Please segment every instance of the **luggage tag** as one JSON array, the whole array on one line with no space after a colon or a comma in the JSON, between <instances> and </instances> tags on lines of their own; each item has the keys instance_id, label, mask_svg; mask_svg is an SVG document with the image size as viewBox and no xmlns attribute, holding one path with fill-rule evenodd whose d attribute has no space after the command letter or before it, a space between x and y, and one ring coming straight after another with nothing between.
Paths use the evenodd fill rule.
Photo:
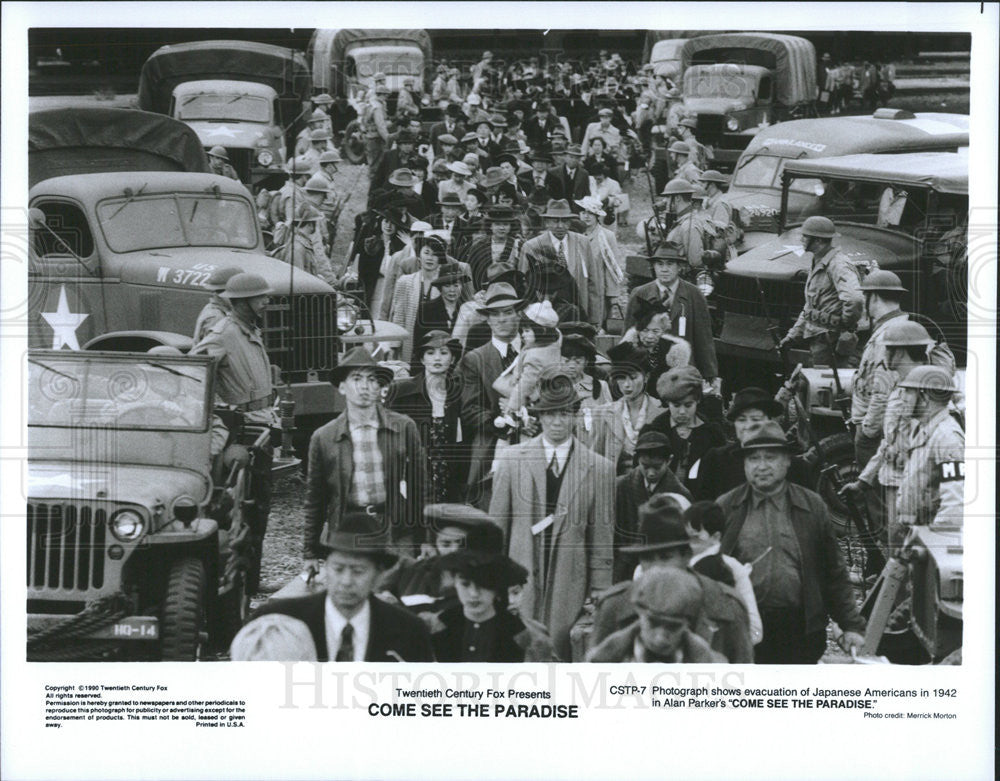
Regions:
<instances>
[{"instance_id":1,"label":"luggage tag","mask_svg":"<svg viewBox=\"0 0 1000 781\"><path fill-rule=\"evenodd\" d=\"M399 481L399 490L401 497L405 500L408 498L407 483L405 479Z\"/></svg>"},{"instance_id":2,"label":"luggage tag","mask_svg":"<svg viewBox=\"0 0 1000 781\"><path fill-rule=\"evenodd\" d=\"M531 528L532 534L536 536L554 524L555 516L553 515L548 515L542 520L535 524Z\"/></svg>"},{"instance_id":3,"label":"luggage tag","mask_svg":"<svg viewBox=\"0 0 1000 781\"><path fill-rule=\"evenodd\" d=\"M686 315L681 315L678 319L678 336L682 338L686 337Z\"/></svg>"},{"instance_id":4,"label":"luggage tag","mask_svg":"<svg viewBox=\"0 0 1000 781\"><path fill-rule=\"evenodd\" d=\"M688 479L697 479L700 465L700 459L696 461L691 467L688 474Z\"/></svg>"},{"instance_id":5,"label":"luggage tag","mask_svg":"<svg viewBox=\"0 0 1000 781\"><path fill-rule=\"evenodd\" d=\"M585 431L589 433L592 431L592 415L590 407L584 407L582 411L583 417L583 423Z\"/></svg>"}]
</instances>

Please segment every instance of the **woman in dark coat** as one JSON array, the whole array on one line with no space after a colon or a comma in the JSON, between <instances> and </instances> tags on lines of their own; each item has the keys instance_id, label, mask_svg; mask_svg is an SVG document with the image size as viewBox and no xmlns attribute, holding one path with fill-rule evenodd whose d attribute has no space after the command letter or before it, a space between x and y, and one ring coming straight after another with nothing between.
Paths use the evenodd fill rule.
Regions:
<instances>
[{"instance_id":1,"label":"woman in dark coat","mask_svg":"<svg viewBox=\"0 0 1000 781\"><path fill-rule=\"evenodd\" d=\"M440 612L431 639L438 662L480 662L509 663L555 661L554 652L543 627L536 622L523 620L508 610L509 590L527 582L527 570L499 551L504 543L498 526L497 551L465 550L443 556L440 567L452 573L459 604Z\"/></svg>"},{"instance_id":2,"label":"woman in dark coat","mask_svg":"<svg viewBox=\"0 0 1000 781\"><path fill-rule=\"evenodd\" d=\"M425 300L419 305L413 331L413 342L416 346L422 343L427 333L434 331L445 331L450 337L455 326L461 306L465 302L464 283L468 280L468 276L462 267L455 261L449 261L440 266L437 278L431 283L439 292L439 297ZM411 373L415 375L423 370L420 357L415 350L411 360Z\"/></svg>"},{"instance_id":3,"label":"woman in dark coat","mask_svg":"<svg viewBox=\"0 0 1000 781\"><path fill-rule=\"evenodd\" d=\"M428 458L432 488L430 502L461 502L464 489L468 457L461 435L459 416L461 400L461 386L452 371L460 355L460 345L445 331L430 331L426 335L415 351L423 369L417 376L397 381L390 387L385 407L410 417L416 424Z\"/></svg>"}]
</instances>

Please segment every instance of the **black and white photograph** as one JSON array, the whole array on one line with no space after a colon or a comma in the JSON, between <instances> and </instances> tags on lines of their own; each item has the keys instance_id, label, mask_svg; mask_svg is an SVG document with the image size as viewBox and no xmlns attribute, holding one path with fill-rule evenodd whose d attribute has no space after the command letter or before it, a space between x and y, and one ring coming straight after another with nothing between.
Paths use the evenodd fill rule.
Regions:
<instances>
[{"instance_id":1,"label":"black and white photograph","mask_svg":"<svg viewBox=\"0 0 1000 781\"><path fill-rule=\"evenodd\" d=\"M27 190L4 188L4 427L12 471L4 479L4 663L40 677L38 735L63 737L105 713L110 680L152 693L122 704L120 730L194 707L196 725L262 729L294 701L291 681L394 663L405 677L338 715L340 729L408 728L415 716L481 716L479 742L500 718L560 718L564 737L589 709L568 693L493 691L475 670L595 676L612 695L634 695L650 737L714 708L715 730L749 727L747 708L841 708L832 730L864 726L865 750L875 750L877 719L918 719L917 704L876 697L917 698L959 735L973 677L993 668L993 617L979 588L976 614L962 614L970 565L979 585L993 580L996 268L996 69L985 74L993 103L973 107L974 50L996 59L996 34L936 17L909 28L872 25L814 3L826 24L785 21L777 4L751 22L746 5L678 6L683 31L643 3L596 30L583 3L539 4L537 26L476 28L476 8L497 24L519 24L486 4L353 4L352 27L298 26L338 19L333 2L283 12L269 3L204 24L191 4L159 5L155 24L104 11L89 24L36 14L21 36L23 102L5 104L4 160L19 159ZM187 671L243 702L257 680L273 679L278 698L224 724L227 699L155 701L160 681L185 681ZM585 777L626 772L629 764L530 769L512 757L482 777ZM690 670L743 682L730 690L641 685ZM425 777L403 761L393 769L351 761L325 777ZM437 689L454 663L478 684ZM969 179L993 181L992 201L975 201ZM708 778L746 770L684 766ZM967 563L969 523L981 554ZM315 777L320 767L294 767L287 777ZM951 777L977 777L972 759ZM178 765L149 777L188 777ZM673 708L678 722L649 717Z\"/></svg>"}]
</instances>

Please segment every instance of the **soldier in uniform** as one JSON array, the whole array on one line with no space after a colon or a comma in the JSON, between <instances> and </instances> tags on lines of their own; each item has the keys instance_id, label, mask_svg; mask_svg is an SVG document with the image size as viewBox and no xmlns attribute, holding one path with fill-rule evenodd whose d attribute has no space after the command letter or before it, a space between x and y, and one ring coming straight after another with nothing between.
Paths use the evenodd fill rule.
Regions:
<instances>
[{"instance_id":1,"label":"soldier in uniform","mask_svg":"<svg viewBox=\"0 0 1000 781\"><path fill-rule=\"evenodd\" d=\"M229 279L241 271L236 267L227 267L214 271L208 280L203 286L212 293L208 302L199 314L194 328L194 343L197 344L214 324L229 314L231 310L228 301L221 295L224 290Z\"/></svg>"},{"instance_id":2,"label":"soldier in uniform","mask_svg":"<svg viewBox=\"0 0 1000 781\"><path fill-rule=\"evenodd\" d=\"M227 151L222 145L215 145L207 153L208 159L213 173L238 181L239 178L235 170L230 164Z\"/></svg>"},{"instance_id":3,"label":"soldier in uniform","mask_svg":"<svg viewBox=\"0 0 1000 781\"><path fill-rule=\"evenodd\" d=\"M939 366L924 366L913 369L900 384L912 402L915 425L909 443L908 457L901 480L897 500L897 520L901 526L920 525L962 525L964 498L964 448L965 440L963 427L949 406L952 397L958 390L950 374Z\"/></svg>"},{"instance_id":4,"label":"soldier in uniform","mask_svg":"<svg viewBox=\"0 0 1000 781\"><path fill-rule=\"evenodd\" d=\"M814 366L857 365L859 360L855 354L857 339L855 330L862 315L863 303L859 277L851 261L832 245L832 240L839 235L830 219L820 216L810 216L801 227L802 245L814 257L805 286L805 305L796 322L779 344L779 349L801 338L808 343Z\"/></svg>"},{"instance_id":5,"label":"soldier in uniform","mask_svg":"<svg viewBox=\"0 0 1000 781\"><path fill-rule=\"evenodd\" d=\"M268 207L270 219L274 227L273 234L273 241L276 246L283 243L287 232L290 228L298 204L307 201L304 189L306 183L310 177L310 166L307 161L300 157L296 157L285 165L285 169L289 176L281 188L272 199Z\"/></svg>"},{"instance_id":6,"label":"soldier in uniform","mask_svg":"<svg viewBox=\"0 0 1000 781\"><path fill-rule=\"evenodd\" d=\"M708 219L694 201L697 186L682 178L676 178L668 182L662 193L668 200L668 211L674 215L672 226L666 238L668 243L679 248L689 265L688 274L689 279L693 279L697 269L702 267L702 254L706 249L710 249L715 232L714 228L710 227Z\"/></svg>"},{"instance_id":7,"label":"soldier in uniform","mask_svg":"<svg viewBox=\"0 0 1000 781\"><path fill-rule=\"evenodd\" d=\"M374 187L377 183L375 178L381 158L385 149L389 134L386 118L386 97L390 92L383 82L373 87L373 94L363 107L361 122L361 126L364 139L367 164L371 181L370 186Z\"/></svg>"},{"instance_id":8,"label":"soldier in uniform","mask_svg":"<svg viewBox=\"0 0 1000 781\"><path fill-rule=\"evenodd\" d=\"M674 177L684 179L693 184L698 182L702 174L702 170L692 159L692 150L690 145L683 141L673 141L667 149L670 156L672 173Z\"/></svg>"},{"instance_id":9,"label":"soldier in uniform","mask_svg":"<svg viewBox=\"0 0 1000 781\"><path fill-rule=\"evenodd\" d=\"M688 145L690 151L689 160L699 167L703 169L707 166L709 161L713 156L709 149L697 140L694 132L697 127L697 121L694 117L686 116L680 119L677 125L677 132L682 142Z\"/></svg>"},{"instance_id":10,"label":"soldier in uniform","mask_svg":"<svg viewBox=\"0 0 1000 781\"><path fill-rule=\"evenodd\" d=\"M310 116L306 128L300 131L296 139L294 154L298 156L302 155L309 151L312 147L312 133L315 131L325 131L332 136L332 126L329 116L322 110L317 107Z\"/></svg>"},{"instance_id":11,"label":"soldier in uniform","mask_svg":"<svg viewBox=\"0 0 1000 781\"><path fill-rule=\"evenodd\" d=\"M206 354L217 359L216 390L219 401L241 415L243 422L274 428L278 427L278 418L273 406L274 398L271 366L259 324L269 300L270 287L264 278L256 274L244 272L230 277L222 295L229 303L231 311L208 330L207 334L192 349L191 354ZM255 510L251 515L252 563L246 577L246 588L250 594L258 590L263 539L266 533L270 499L270 447L266 445L253 467L256 474Z\"/></svg>"},{"instance_id":12,"label":"soldier in uniform","mask_svg":"<svg viewBox=\"0 0 1000 781\"><path fill-rule=\"evenodd\" d=\"M698 180L704 187L707 194L703 204L703 209L712 220L726 227L727 234L734 222L732 205L722 199L724 192L723 187L728 184L728 177L716 170L703 171Z\"/></svg>"},{"instance_id":13,"label":"soldier in uniform","mask_svg":"<svg viewBox=\"0 0 1000 781\"><path fill-rule=\"evenodd\" d=\"M295 217L292 221L292 230L286 234L286 240L272 252L273 256L287 263L332 283L335 278L322 239L319 227L324 218L321 212L310 203L304 201L297 205Z\"/></svg>"}]
</instances>

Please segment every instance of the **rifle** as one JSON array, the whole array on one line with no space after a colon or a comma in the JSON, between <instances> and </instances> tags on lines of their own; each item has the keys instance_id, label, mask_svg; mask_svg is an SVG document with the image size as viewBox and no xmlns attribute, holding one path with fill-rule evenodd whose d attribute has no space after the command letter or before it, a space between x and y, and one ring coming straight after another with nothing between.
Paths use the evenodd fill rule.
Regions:
<instances>
[{"instance_id":1,"label":"rifle","mask_svg":"<svg viewBox=\"0 0 1000 781\"><path fill-rule=\"evenodd\" d=\"M655 189L651 174L647 166L645 173L650 193L651 202L653 213L653 219L659 238L659 243L657 247L661 246L666 241L666 237L663 226L661 226L658 214L656 208L656 197ZM649 238L648 231L646 231L647 248L650 250L648 255L652 256L653 252L649 244Z\"/></svg>"},{"instance_id":2,"label":"rifle","mask_svg":"<svg viewBox=\"0 0 1000 781\"><path fill-rule=\"evenodd\" d=\"M835 406L839 409L846 428L848 432L853 438L854 434L854 427L851 421L851 397L846 394L843 388L839 375L839 368L837 364L836 347L836 343L831 351L831 362L836 393ZM835 342L839 341L840 332L835 332L834 337Z\"/></svg>"},{"instance_id":3,"label":"rifle","mask_svg":"<svg viewBox=\"0 0 1000 781\"><path fill-rule=\"evenodd\" d=\"M785 374L790 375L793 380L798 367L793 367L791 360L787 352L787 348L783 347L781 343L781 338L779 334L780 328L778 321L771 318L766 296L761 283L760 279L755 277L755 281L764 316L768 323L767 330L771 337L775 349L778 353Z\"/></svg>"}]
</instances>

